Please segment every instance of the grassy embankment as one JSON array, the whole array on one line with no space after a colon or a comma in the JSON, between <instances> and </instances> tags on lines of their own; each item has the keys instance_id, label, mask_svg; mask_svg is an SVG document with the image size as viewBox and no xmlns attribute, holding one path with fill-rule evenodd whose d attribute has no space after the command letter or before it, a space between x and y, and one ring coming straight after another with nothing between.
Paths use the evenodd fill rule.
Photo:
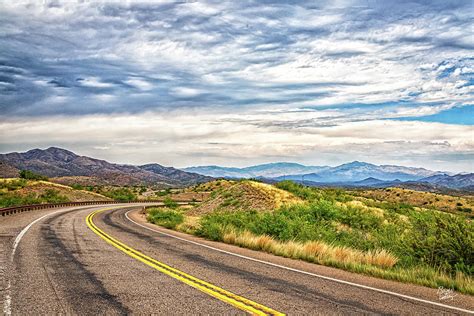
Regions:
<instances>
[{"instance_id":1,"label":"grassy embankment","mask_svg":"<svg viewBox=\"0 0 474 316\"><path fill-rule=\"evenodd\" d=\"M214 191L208 201L190 210L180 209L175 205L150 210L148 220L157 224L207 238L288 257L326 265L382 278L434 287L452 288L463 293L474 294L473 274L474 270L474 229L472 221L465 216L458 215L417 207L407 204L382 201L361 197L345 190L308 188L289 182L282 182L276 186L280 189L246 181L237 183L226 182Z\"/></svg>"},{"instance_id":2,"label":"grassy embankment","mask_svg":"<svg viewBox=\"0 0 474 316\"><path fill-rule=\"evenodd\" d=\"M71 187L50 182L43 180L39 180L12 178L10 179L0 179L0 207L5 207L27 205L34 204L55 203L59 203L75 201L108 200L108 198L102 195L93 192L89 192L75 189Z\"/></svg>"}]
</instances>

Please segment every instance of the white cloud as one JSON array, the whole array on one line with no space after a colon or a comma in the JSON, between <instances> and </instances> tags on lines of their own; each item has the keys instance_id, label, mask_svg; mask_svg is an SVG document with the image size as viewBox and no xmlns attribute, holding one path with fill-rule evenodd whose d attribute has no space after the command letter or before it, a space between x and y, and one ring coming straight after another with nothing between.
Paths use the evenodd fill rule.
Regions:
<instances>
[{"instance_id":1,"label":"white cloud","mask_svg":"<svg viewBox=\"0 0 474 316\"><path fill-rule=\"evenodd\" d=\"M180 97L194 97L204 92L198 89L186 87L177 87L172 90L172 92L173 94Z\"/></svg>"},{"instance_id":2,"label":"white cloud","mask_svg":"<svg viewBox=\"0 0 474 316\"><path fill-rule=\"evenodd\" d=\"M126 80L124 82L137 88L141 90L146 91L153 89L153 84L145 80L137 78L133 78L133 77Z\"/></svg>"},{"instance_id":3,"label":"white cloud","mask_svg":"<svg viewBox=\"0 0 474 316\"><path fill-rule=\"evenodd\" d=\"M80 84L83 86L97 88L106 88L113 87L113 84L104 82L101 81L100 78L94 77L89 77L91 78L86 78L80 81Z\"/></svg>"},{"instance_id":4,"label":"white cloud","mask_svg":"<svg viewBox=\"0 0 474 316\"><path fill-rule=\"evenodd\" d=\"M337 113L329 112L324 114L334 118L333 125L324 126L311 124L301 124L296 128L284 124L304 118L296 113L277 112L272 114L257 112L252 113L230 114L219 111L211 112L205 109L191 111L176 111L164 113L147 113L138 115L90 116L78 118L19 120L0 123L0 131L3 136L3 145L20 144L27 146L36 146L46 140L53 144L63 144L74 151L84 149L71 140L88 139L85 150L111 160L126 162L143 163L153 161L169 165L194 165L199 163L234 164L244 165L271 160L286 160L315 161L337 154L337 160L342 162L357 159L382 163L407 160L412 165L432 167L431 158L441 153L448 155L474 153L474 143L471 126L451 125L436 123L408 122L377 120L337 124ZM449 161L435 165L442 169L457 171L468 171L468 163L461 161L457 164ZM323 119L323 113L303 113L306 120ZM272 117L272 124L266 124L268 117Z\"/></svg>"},{"instance_id":5,"label":"white cloud","mask_svg":"<svg viewBox=\"0 0 474 316\"><path fill-rule=\"evenodd\" d=\"M194 159L203 159L203 163L238 163L244 156L250 161L292 158L315 160L324 157L330 161L367 155L380 160L402 161L406 156L423 165L441 152L451 157L449 163L462 165L456 154L472 153L471 127L426 123L388 121L384 119L431 115L473 102L472 20L470 11L460 5L439 3L351 1L321 2L311 5L265 4L241 2L210 3L205 1L185 3L146 1L88 3L10 2L0 3L2 39L0 57L6 66L1 66L2 116L0 145L58 143L69 144L83 140L85 150L92 148L110 157L138 160L126 151L131 145L147 159L161 157L167 164L193 164ZM153 155L145 155L145 148L149 148Z\"/></svg>"}]
</instances>

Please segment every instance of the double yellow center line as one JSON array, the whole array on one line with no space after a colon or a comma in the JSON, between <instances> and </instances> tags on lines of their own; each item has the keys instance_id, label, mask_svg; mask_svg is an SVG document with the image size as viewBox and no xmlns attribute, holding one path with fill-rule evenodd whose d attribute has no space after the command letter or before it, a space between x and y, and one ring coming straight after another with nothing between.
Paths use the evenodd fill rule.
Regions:
<instances>
[{"instance_id":1,"label":"double yellow center line","mask_svg":"<svg viewBox=\"0 0 474 316\"><path fill-rule=\"evenodd\" d=\"M254 315L284 315L284 314L245 298L235 294L209 283L199 279L156 260L128 246L107 234L96 226L93 221L93 217L99 213L114 208L107 208L94 211L87 216L86 221L89 228L107 242L118 249L130 256L159 271L201 291L222 301L232 305L242 310Z\"/></svg>"}]
</instances>

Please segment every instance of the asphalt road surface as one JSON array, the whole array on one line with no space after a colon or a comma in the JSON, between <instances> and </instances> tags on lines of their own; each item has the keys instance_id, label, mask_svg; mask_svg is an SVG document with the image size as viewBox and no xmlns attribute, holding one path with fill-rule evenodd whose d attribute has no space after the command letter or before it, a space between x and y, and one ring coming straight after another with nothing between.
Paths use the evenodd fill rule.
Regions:
<instances>
[{"instance_id":1,"label":"asphalt road surface","mask_svg":"<svg viewBox=\"0 0 474 316\"><path fill-rule=\"evenodd\" d=\"M246 314L290 314L297 315L320 314L419 314L428 315L471 314L474 309L474 297L457 294L452 298L440 297L437 290L371 278L299 261L277 257L231 246L206 241L144 223L136 206L128 205L71 207L58 209L33 211L0 218L0 281L4 315L97 314L144 314L179 315L202 314L223 315Z\"/></svg>"}]
</instances>

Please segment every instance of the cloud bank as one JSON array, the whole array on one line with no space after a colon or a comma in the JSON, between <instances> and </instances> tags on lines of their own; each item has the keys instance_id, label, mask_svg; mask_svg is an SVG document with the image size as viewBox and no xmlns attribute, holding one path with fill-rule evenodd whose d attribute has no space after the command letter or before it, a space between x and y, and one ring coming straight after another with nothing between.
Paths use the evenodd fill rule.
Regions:
<instances>
[{"instance_id":1,"label":"cloud bank","mask_svg":"<svg viewBox=\"0 0 474 316\"><path fill-rule=\"evenodd\" d=\"M0 118L0 147L2 151L21 150L39 146L62 145L71 149L116 161L139 162L155 161L178 166L214 163L240 165L279 160L332 164L355 159L384 163L397 163L456 171L473 171L472 157L474 152L472 120L465 119L473 114L474 43L472 39L472 6L466 1L344 1L311 3L294 1L289 4L266 2L98 2L94 3L28 2L20 1L0 4Z\"/></svg>"}]
</instances>

